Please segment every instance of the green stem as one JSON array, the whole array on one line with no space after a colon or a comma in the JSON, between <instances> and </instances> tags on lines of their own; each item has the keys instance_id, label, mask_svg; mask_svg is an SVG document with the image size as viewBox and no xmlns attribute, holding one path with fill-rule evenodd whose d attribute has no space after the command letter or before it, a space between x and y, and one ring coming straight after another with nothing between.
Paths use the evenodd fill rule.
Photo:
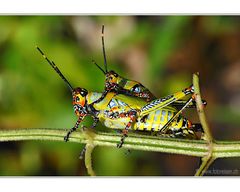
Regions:
<instances>
[{"instance_id":1,"label":"green stem","mask_svg":"<svg viewBox=\"0 0 240 192\"><path fill-rule=\"evenodd\" d=\"M129 133L129 135L126 139L123 148L134 149L132 150L152 151L170 153L186 155L199 157L203 157L207 155L209 150L207 142L202 140L194 140L171 138L166 138ZM67 131L63 129L51 129L45 128L39 129L27 128L29 129L7 130L0 130L0 142L15 141L34 140L38 140L57 141L64 142L63 138L66 134ZM213 143L213 155L215 158L232 157L240 157L240 141L217 141ZM93 146L101 146L116 147L117 143L119 143L122 134L117 135L114 133L96 132L92 142ZM86 138L85 133L81 131L76 131L70 136L69 142L80 143L88 143L89 139Z\"/></svg>"},{"instance_id":2,"label":"green stem","mask_svg":"<svg viewBox=\"0 0 240 192\"><path fill-rule=\"evenodd\" d=\"M82 131L85 136L86 140L87 138L87 143L85 147L86 148L85 155L85 165L87 169L89 175L92 176L96 176L96 175L93 169L92 164L92 153L95 146L94 144L94 140L96 136L95 131L94 133L93 129L89 129L83 128L83 131Z\"/></svg>"},{"instance_id":3,"label":"green stem","mask_svg":"<svg viewBox=\"0 0 240 192\"><path fill-rule=\"evenodd\" d=\"M199 79L197 74L194 74L193 77L193 83L195 95L196 104L197 106L197 110L202 127L204 131L205 138L208 143L208 154L203 157L202 159L202 163L200 167L197 171L195 175L196 176L203 176L206 171L213 162L217 157L214 157L213 144L214 146L214 140L211 133L204 111L204 107L202 103L202 99L201 97L199 83Z\"/></svg>"},{"instance_id":4,"label":"green stem","mask_svg":"<svg viewBox=\"0 0 240 192\"><path fill-rule=\"evenodd\" d=\"M213 138L207 121L206 118L204 111L204 106L203 106L201 97L199 83L199 79L197 74L193 74L193 83L195 95L196 98L195 98L197 106L197 110L201 124L204 130L204 132L206 135L208 141L211 142L213 141Z\"/></svg>"},{"instance_id":5,"label":"green stem","mask_svg":"<svg viewBox=\"0 0 240 192\"><path fill-rule=\"evenodd\" d=\"M92 167L92 153L95 146L93 144L89 143L86 144L85 160L85 165L87 169L89 175L92 176L96 176L96 175Z\"/></svg>"},{"instance_id":6,"label":"green stem","mask_svg":"<svg viewBox=\"0 0 240 192\"><path fill-rule=\"evenodd\" d=\"M202 163L200 167L197 171L195 175L196 176L203 176L206 171L213 162L215 159L216 158L209 156L204 157L202 159Z\"/></svg>"}]
</instances>

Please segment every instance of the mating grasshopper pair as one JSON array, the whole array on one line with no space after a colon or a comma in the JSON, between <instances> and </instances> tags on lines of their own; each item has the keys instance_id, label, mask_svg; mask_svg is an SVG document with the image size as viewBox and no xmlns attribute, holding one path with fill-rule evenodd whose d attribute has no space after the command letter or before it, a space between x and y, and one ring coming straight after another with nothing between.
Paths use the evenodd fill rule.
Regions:
<instances>
[{"instance_id":1,"label":"mating grasshopper pair","mask_svg":"<svg viewBox=\"0 0 240 192\"><path fill-rule=\"evenodd\" d=\"M37 49L68 86L72 94L74 111L78 117L78 119L74 127L70 129L63 140L68 141L70 134L77 129L86 116L92 116L94 121L91 127L95 127L99 121L108 128L118 129L122 129L122 137L120 142L116 147L121 148L127 135L129 130L149 131L158 133L161 135L175 137L181 137L193 139L197 138L196 132L202 132L202 128L200 124L193 124L186 118L181 115L181 112L187 107L195 107L194 94L194 88L191 86L183 90L162 98L157 99L151 92L140 83L135 81L123 78L113 71L108 71L104 43L104 25L102 28L102 43L105 71L94 61L93 61L104 74L105 76L105 88L104 93L90 92L83 88L78 87L74 89L58 68L53 61L50 61L41 50L38 46ZM192 96L186 101L181 100L188 95ZM206 104L204 100L203 104Z\"/></svg>"}]
</instances>

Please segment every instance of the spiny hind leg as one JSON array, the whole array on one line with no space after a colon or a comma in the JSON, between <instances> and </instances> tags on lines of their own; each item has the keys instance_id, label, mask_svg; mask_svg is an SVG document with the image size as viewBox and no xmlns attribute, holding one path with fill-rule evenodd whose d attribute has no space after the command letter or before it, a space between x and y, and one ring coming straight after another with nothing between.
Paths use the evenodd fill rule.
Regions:
<instances>
[{"instance_id":1,"label":"spiny hind leg","mask_svg":"<svg viewBox=\"0 0 240 192\"><path fill-rule=\"evenodd\" d=\"M175 93L171 95L165 96L167 97L157 99L150 102L141 108L140 115L142 117L157 109L160 109L169 105L181 99L190 94L193 94L194 92L194 87L192 86L189 87L181 91Z\"/></svg>"},{"instance_id":2,"label":"spiny hind leg","mask_svg":"<svg viewBox=\"0 0 240 192\"><path fill-rule=\"evenodd\" d=\"M180 113L182 113L182 112L193 100L192 96L185 104L186 105L182 105L184 106L171 118L160 130L160 132L164 132L162 133L166 132L171 123L178 117L179 117Z\"/></svg>"},{"instance_id":3,"label":"spiny hind leg","mask_svg":"<svg viewBox=\"0 0 240 192\"><path fill-rule=\"evenodd\" d=\"M176 102L172 103L172 106L179 108L183 107L184 104L185 106L186 100L180 100L178 101L174 101ZM196 101L194 100L193 99L192 103L191 103L185 108L196 108ZM206 100L202 100L202 105L205 107L207 105L207 101Z\"/></svg>"},{"instance_id":4,"label":"spiny hind leg","mask_svg":"<svg viewBox=\"0 0 240 192\"><path fill-rule=\"evenodd\" d=\"M172 122L181 114L183 110L193 103L195 102L195 94L193 93L191 98L186 101L185 103L173 117L162 127L164 128L161 128L160 132L161 132L165 133L169 127ZM202 130L202 129L200 126L199 124L195 124L194 127L191 126L193 126L190 122L189 120L188 123L189 121L189 125L187 125L189 129L196 127L194 128L197 129L201 129L201 130L197 130L199 131L203 131ZM204 106L204 103L203 104Z\"/></svg>"}]
</instances>

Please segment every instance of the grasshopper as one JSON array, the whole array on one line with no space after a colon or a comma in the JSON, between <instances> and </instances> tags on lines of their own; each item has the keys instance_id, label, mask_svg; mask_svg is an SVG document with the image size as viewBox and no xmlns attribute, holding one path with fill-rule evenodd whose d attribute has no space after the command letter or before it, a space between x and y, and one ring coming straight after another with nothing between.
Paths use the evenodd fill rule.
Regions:
<instances>
[{"instance_id":1,"label":"grasshopper","mask_svg":"<svg viewBox=\"0 0 240 192\"><path fill-rule=\"evenodd\" d=\"M102 93L90 92L83 88L78 87L74 89L69 82L64 76L54 62L48 59L39 47L36 48L39 51L49 64L58 74L68 86L72 94L72 99L74 111L78 118L78 119L73 128L69 130L64 138L67 142L71 133L77 129L86 116L92 116L94 121L92 127L95 127L99 121L104 125L109 128L122 130L122 136L120 141L117 145L118 148L121 148L127 135L129 130L133 130L157 132L161 135L168 135L172 137L185 137L193 139L197 138L196 131L202 131L202 128L200 124L192 124L191 121L181 115L181 112L194 101L194 87L192 86L175 93L159 99L155 99L149 102L141 98L131 96L110 91L106 92L104 99L99 99L102 97ZM191 95L191 98L184 103L180 110L173 106L171 104L182 99L187 95Z\"/></svg>"},{"instance_id":2,"label":"grasshopper","mask_svg":"<svg viewBox=\"0 0 240 192\"><path fill-rule=\"evenodd\" d=\"M147 101L150 101L157 98L150 92L150 91L139 82L132 80L127 79L121 76L112 70L108 71L107 64L106 54L105 50L104 35L104 25L102 25L102 36L101 34L102 40L102 47L104 62L104 66L105 70L102 68L93 60L92 61L103 73L105 76L105 87L104 91L100 100L104 98L108 91L109 92L115 92L119 94L124 94L126 95L138 97L143 99Z\"/></svg>"},{"instance_id":3,"label":"grasshopper","mask_svg":"<svg viewBox=\"0 0 240 192\"><path fill-rule=\"evenodd\" d=\"M102 71L105 76L105 84L104 91L102 95L99 99L99 101L103 100L108 92L115 92L119 94L122 94L141 98L148 102L153 100L157 98L153 93L139 82L137 81L128 79L121 76L119 74L112 70L108 71L107 60L105 49L104 32L104 25L102 25L102 31L101 35L102 45L102 49L104 61L104 69L95 62L95 60L91 61ZM183 107L186 101L182 100L178 100L170 104L179 109ZM194 100L187 107L187 108L191 108L196 107L196 104ZM207 104L205 100L202 100L203 105Z\"/></svg>"}]
</instances>

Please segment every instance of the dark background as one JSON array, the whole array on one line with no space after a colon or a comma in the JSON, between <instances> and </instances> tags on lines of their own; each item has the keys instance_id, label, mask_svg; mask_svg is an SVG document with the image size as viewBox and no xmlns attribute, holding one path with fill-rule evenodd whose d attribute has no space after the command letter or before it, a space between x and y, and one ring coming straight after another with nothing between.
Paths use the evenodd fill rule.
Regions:
<instances>
[{"instance_id":1,"label":"dark background","mask_svg":"<svg viewBox=\"0 0 240 192\"><path fill-rule=\"evenodd\" d=\"M35 49L36 44L43 49L50 59L54 61L73 86L80 86L93 91L103 92L104 76L90 61L94 58L99 65L103 65L103 59L101 47L101 25L105 23L105 43L109 67L125 77L131 79L138 80L151 90L156 96L161 97L189 86L192 82L192 75L195 71L200 73L200 82L202 97L208 101L206 112L211 129L215 138L223 140L240 140L240 108L240 17L236 16L0 16L0 129L36 128L71 128L77 119L72 108L71 94L63 82ZM0 175L87 175L84 163L78 157L83 145L59 142L25 141L27 142L18 142L0 143ZM93 164L97 175L133 176L138 175L193 175L198 167L199 158L153 152L133 151L127 156L124 149L97 147L93 154ZM239 158L218 159L211 165L210 170L233 170L235 176L240 174ZM192 109L183 113L194 122L199 122L196 110ZM217 175L212 172L208 175Z\"/></svg>"}]
</instances>

